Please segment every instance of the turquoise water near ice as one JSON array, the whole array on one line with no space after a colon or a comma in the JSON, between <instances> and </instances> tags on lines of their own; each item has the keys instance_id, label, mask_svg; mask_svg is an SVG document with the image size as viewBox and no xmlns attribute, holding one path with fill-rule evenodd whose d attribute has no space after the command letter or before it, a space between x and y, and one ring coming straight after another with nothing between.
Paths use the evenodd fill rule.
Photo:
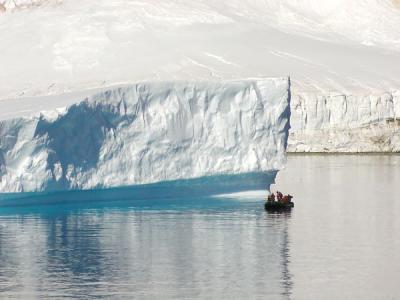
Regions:
<instances>
[{"instance_id":1,"label":"turquoise water near ice","mask_svg":"<svg viewBox=\"0 0 400 300\"><path fill-rule=\"evenodd\" d=\"M165 187L161 196L152 188L148 198L133 197L135 187L104 191L58 193L17 199L24 205L12 206L9 199L1 199L7 204L0 207L0 298L23 299L103 299L367 299L399 299L398 280L400 276L400 203L397 198L400 193L400 155L322 155L302 156L289 156L287 168L278 174L277 183L280 190L294 194L295 208L289 213L267 213L263 208L264 191L246 191L245 187L223 180L229 188L223 191L237 193L215 197L199 182L196 188L177 193L176 185ZM255 186L265 183L258 175L249 182Z\"/></svg>"},{"instance_id":2,"label":"turquoise water near ice","mask_svg":"<svg viewBox=\"0 0 400 300\"><path fill-rule=\"evenodd\" d=\"M269 189L271 183L273 183L278 171L269 171L271 172L249 173L229 175L208 176L197 178L181 180L175 180L156 183L138 185L104 189L82 190L57 191L53 192L19 193L0 193L0 207L13 207L34 206L46 204L76 204L107 202L113 202L114 206L119 200L123 206L124 202L133 201L138 206L146 206L150 202L152 207L157 203L167 204L166 199L187 199L188 203L193 197L201 197L220 194L262 189Z\"/></svg>"},{"instance_id":3,"label":"turquoise water near ice","mask_svg":"<svg viewBox=\"0 0 400 300\"><path fill-rule=\"evenodd\" d=\"M258 278L247 265L250 260L269 261L269 270L281 268L281 247L268 251L268 242L255 239L261 234L265 234L272 220L266 219L262 204L266 183L273 178L274 173L211 177L191 180L105 190L60 192L47 194L21 194L17 199L11 195L3 195L0 207L0 293L3 297L52 299L66 297L79 298L129 298L133 296L142 299L191 298L223 295L223 291L213 291L213 285L226 283L224 289L236 290L237 295L245 296L249 291L242 289L254 280L260 288L254 287L254 293L265 295L262 276ZM241 239L254 245L250 248L260 249L255 253L244 251L240 254L236 251L247 245L238 243ZM282 243L280 235L277 230L269 239L269 243ZM231 275L247 272L249 277L240 282ZM277 288L269 290L271 294L280 293L278 284ZM239 194L214 196L223 193L239 192ZM281 225L275 224L280 233L285 228ZM253 188L264 189L254 192L245 192ZM284 215L276 217L288 218Z\"/></svg>"}]
</instances>

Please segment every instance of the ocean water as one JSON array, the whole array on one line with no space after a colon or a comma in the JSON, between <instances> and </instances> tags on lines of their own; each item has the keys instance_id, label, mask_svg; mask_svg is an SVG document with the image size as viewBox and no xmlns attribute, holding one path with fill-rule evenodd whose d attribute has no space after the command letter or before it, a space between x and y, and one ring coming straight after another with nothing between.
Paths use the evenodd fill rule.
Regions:
<instances>
[{"instance_id":1,"label":"ocean water","mask_svg":"<svg viewBox=\"0 0 400 300\"><path fill-rule=\"evenodd\" d=\"M0 208L0 298L23 299L91 298L180 299L398 299L400 295L398 284L400 270L400 155L290 155L286 169L278 174L276 188L294 195L295 207L290 213L269 213L263 210L264 190L246 191L241 187L237 192L216 197L206 191L162 196L158 194L145 199L121 196L134 193L129 189L121 191L118 197L107 198L101 191L91 194L90 201L70 201L71 196L55 195L38 197L38 205L33 205L32 198L22 200L23 205L13 206L6 198ZM73 199L89 199L85 195L75 192ZM231 178L222 178L228 184ZM162 193L167 194L168 187Z\"/></svg>"}]
</instances>

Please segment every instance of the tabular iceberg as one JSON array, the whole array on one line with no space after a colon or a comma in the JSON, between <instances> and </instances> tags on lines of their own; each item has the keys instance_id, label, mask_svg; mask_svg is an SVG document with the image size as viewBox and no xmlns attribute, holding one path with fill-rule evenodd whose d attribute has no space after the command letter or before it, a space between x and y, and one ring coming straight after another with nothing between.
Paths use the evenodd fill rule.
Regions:
<instances>
[{"instance_id":1,"label":"tabular iceberg","mask_svg":"<svg viewBox=\"0 0 400 300\"><path fill-rule=\"evenodd\" d=\"M0 121L0 192L18 192L100 188L149 183L170 180L194 178L211 175L263 172L280 169L284 162L289 128L290 108L289 79L256 79L248 80L213 82L164 82L142 83L122 86L98 93L62 110L41 113L34 116Z\"/></svg>"}]
</instances>

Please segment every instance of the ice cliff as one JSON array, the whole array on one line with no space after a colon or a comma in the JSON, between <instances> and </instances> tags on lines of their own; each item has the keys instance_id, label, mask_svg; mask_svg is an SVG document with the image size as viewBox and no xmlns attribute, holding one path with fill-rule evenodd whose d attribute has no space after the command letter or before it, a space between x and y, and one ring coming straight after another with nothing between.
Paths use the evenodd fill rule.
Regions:
<instances>
[{"instance_id":1,"label":"ice cliff","mask_svg":"<svg viewBox=\"0 0 400 300\"><path fill-rule=\"evenodd\" d=\"M98 93L64 109L41 113L30 117L23 117L0 121L0 192L42 191L72 189L87 189L138 184L185 178L193 178L210 175L262 172L281 168L285 158L289 126L289 81L285 79L256 79L251 80L208 82L164 82L142 83L122 86Z\"/></svg>"},{"instance_id":2,"label":"ice cliff","mask_svg":"<svg viewBox=\"0 0 400 300\"><path fill-rule=\"evenodd\" d=\"M288 150L293 152L400 152L400 91L393 91L381 94L359 95L355 94L349 95L341 93L299 93L292 96L291 107L291 122L292 128L290 133Z\"/></svg>"}]
</instances>

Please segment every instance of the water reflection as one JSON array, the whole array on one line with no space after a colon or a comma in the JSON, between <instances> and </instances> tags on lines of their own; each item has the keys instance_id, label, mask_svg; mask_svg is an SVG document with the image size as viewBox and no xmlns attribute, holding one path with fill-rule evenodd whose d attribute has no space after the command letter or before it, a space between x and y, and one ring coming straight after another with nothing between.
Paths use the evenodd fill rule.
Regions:
<instances>
[{"instance_id":1,"label":"water reflection","mask_svg":"<svg viewBox=\"0 0 400 300\"><path fill-rule=\"evenodd\" d=\"M264 211L259 199L243 202L236 199L222 199L208 198L202 200L203 209L196 207L172 210L165 202L167 209L143 209L126 205L121 207L115 206L87 207L83 208L67 206L61 211L48 206L41 207L47 212L25 209L22 215L10 212L0 217L0 292L4 297L31 298L81 297L88 298L100 298L137 296L141 298L240 298L249 297L262 298L266 296L286 299L290 294L292 281L289 269L290 247L289 243L290 214L269 214Z\"/></svg>"},{"instance_id":2,"label":"water reflection","mask_svg":"<svg viewBox=\"0 0 400 300\"><path fill-rule=\"evenodd\" d=\"M282 269L283 291L283 295L288 296L290 296L293 283L292 280L292 276L289 269L290 257L290 246L289 237L288 222L284 222L284 228L282 240L283 240L282 245L281 256L282 254ZM283 212L283 215L287 218L291 217L290 216L290 212Z\"/></svg>"},{"instance_id":3,"label":"water reflection","mask_svg":"<svg viewBox=\"0 0 400 300\"><path fill-rule=\"evenodd\" d=\"M281 295L286 297L289 299L291 294L293 283L292 279L292 275L290 271L290 238L289 234L290 230L290 220L292 211L278 211L266 212L269 218L274 218L278 220L280 225L282 228L280 248L281 274L281 284L282 290Z\"/></svg>"},{"instance_id":4,"label":"water reflection","mask_svg":"<svg viewBox=\"0 0 400 300\"><path fill-rule=\"evenodd\" d=\"M276 299L355 299L396 299L400 297L397 280L400 275L400 239L396 238L400 229L400 202L396 200L400 191L400 156L308 156L289 158L288 168L278 175L279 190L294 193L296 205L292 212L266 213L261 202L263 195L246 198L235 197L231 198L190 197L149 200L119 200L112 202L91 202L11 208L2 207L0 213L0 298L40 299L71 298L96 298L185 299L189 298Z\"/></svg>"},{"instance_id":5,"label":"water reflection","mask_svg":"<svg viewBox=\"0 0 400 300\"><path fill-rule=\"evenodd\" d=\"M398 299L400 295L395 278L400 275L400 258L397 254L400 250L400 240L396 238L400 229L400 203L397 198L400 193L400 155L313 155L309 156L290 156L288 168L279 174L277 180L280 189L294 191L296 204L290 222L290 268L293 284L291 292L293 298L318 299Z\"/></svg>"}]
</instances>

